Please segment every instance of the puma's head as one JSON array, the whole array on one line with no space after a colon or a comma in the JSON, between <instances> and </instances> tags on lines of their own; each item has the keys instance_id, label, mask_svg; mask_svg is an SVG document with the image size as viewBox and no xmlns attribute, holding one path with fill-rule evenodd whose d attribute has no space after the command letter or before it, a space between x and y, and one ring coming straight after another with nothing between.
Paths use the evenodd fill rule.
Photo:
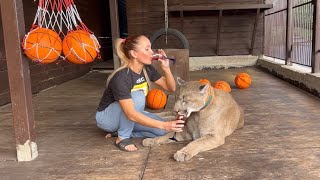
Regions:
<instances>
[{"instance_id":1,"label":"puma's head","mask_svg":"<svg viewBox=\"0 0 320 180\"><path fill-rule=\"evenodd\" d=\"M210 84L208 84L204 85L197 81L191 81L187 82L178 77L177 80L179 87L176 93L177 98L174 107L174 111L178 113L179 115L183 115L187 117L189 117L192 112L196 112L201 110L205 106L208 96L209 98Z\"/></svg>"}]
</instances>

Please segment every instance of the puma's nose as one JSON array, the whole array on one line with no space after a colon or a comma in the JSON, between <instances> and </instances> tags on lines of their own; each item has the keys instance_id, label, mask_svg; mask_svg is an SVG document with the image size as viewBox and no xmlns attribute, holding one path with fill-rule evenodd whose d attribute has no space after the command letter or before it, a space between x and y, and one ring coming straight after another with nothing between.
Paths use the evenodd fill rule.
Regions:
<instances>
[{"instance_id":1,"label":"puma's nose","mask_svg":"<svg viewBox=\"0 0 320 180\"><path fill-rule=\"evenodd\" d=\"M188 115L187 114L187 111L186 110L183 110L175 112L179 115L184 116Z\"/></svg>"}]
</instances>

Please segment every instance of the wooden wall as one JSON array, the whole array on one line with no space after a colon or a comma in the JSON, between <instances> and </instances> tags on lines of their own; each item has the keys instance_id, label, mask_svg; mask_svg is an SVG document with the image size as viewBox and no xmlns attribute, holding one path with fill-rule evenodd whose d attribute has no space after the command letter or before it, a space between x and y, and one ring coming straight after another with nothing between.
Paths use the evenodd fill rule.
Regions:
<instances>
[{"instance_id":1,"label":"wooden wall","mask_svg":"<svg viewBox=\"0 0 320 180\"><path fill-rule=\"evenodd\" d=\"M32 84L32 92L36 93L47 88L54 86L83 75L89 72L91 64L85 65L76 65L63 61L58 64L54 63L46 65L40 64L36 64L30 61L30 72ZM99 0L85 1L87 0L76 0L75 3L83 22L87 25L89 29L93 31L97 37L101 34L101 21L98 9L99 9ZM1 18L0 19L0 83L1 81L0 90L0 106L10 102L8 76L3 38L3 32ZM25 18L26 32L29 31L35 15L38 1L24 0L24 10Z\"/></svg>"},{"instance_id":2,"label":"wooden wall","mask_svg":"<svg viewBox=\"0 0 320 180\"><path fill-rule=\"evenodd\" d=\"M9 88L8 75L7 71L7 67L5 57L4 41L3 37L2 18L0 18L0 105L2 105L10 101ZM0 15L1 13L1 6L0 8Z\"/></svg>"},{"instance_id":3,"label":"wooden wall","mask_svg":"<svg viewBox=\"0 0 320 180\"><path fill-rule=\"evenodd\" d=\"M190 56L210 56L215 55L217 31L218 11L194 11L184 13L184 20L183 29L181 29L180 18L178 12L169 12L169 28L174 28L182 32L186 37L190 45ZM251 41L255 18L256 14L256 10L232 10L228 11L224 11L223 14L221 31L220 50L219 55L240 55L249 54L249 50L251 46ZM164 27L164 7L163 0L159 1L149 0L127 0L128 33L131 34L144 34L149 36L157 30ZM263 0L217 0L213 1L207 0L168 0L168 6L183 4L181 5L234 4L254 4L263 3ZM263 13L261 13L259 17L255 44L253 54L257 55L262 53L263 41ZM154 44L158 47L152 47L154 48L180 48L177 40L172 35L168 45L165 45L163 37Z\"/></svg>"}]
</instances>

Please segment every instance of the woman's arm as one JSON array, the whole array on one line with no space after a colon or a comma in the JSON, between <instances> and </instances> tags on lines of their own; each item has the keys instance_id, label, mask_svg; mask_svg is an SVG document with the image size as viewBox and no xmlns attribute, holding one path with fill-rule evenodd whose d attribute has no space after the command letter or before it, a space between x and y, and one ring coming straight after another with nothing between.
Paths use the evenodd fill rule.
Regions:
<instances>
[{"instance_id":1,"label":"woman's arm","mask_svg":"<svg viewBox=\"0 0 320 180\"><path fill-rule=\"evenodd\" d=\"M164 121L166 122L159 121L151 118L135 110L134 105L134 103L132 99L126 99L122 100L119 100L119 103L124 112L128 119L145 126L162 129L169 131L180 132L182 131L182 127L184 126L184 121L182 120Z\"/></svg>"},{"instance_id":2,"label":"woman's arm","mask_svg":"<svg viewBox=\"0 0 320 180\"><path fill-rule=\"evenodd\" d=\"M173 92L176 90L176 85L175 80L173 76L170 68L170 64L168 59L159 59L159 60L161 64L160 66L164 74L164 76L157 80L155 83L156 84L160 86L166 90ZM161 54L165 56L166 56L165 52L161 49L157 51Z\"/></svg>"},{"instance_id":3,"label":"woman's arm","mask_svg":"<svg viewBox=\"0 0 320 180\"><path fill-rule=\"evenodd\" d=\"M156 81L155 80L155 84L156 84L162 87L163 89L173 92L176 90L176 86L174 78L171 72L169 68L169 70L170 72L164 72L164 76L163 76L159 79Z\"/></svg>"}]
</instances>

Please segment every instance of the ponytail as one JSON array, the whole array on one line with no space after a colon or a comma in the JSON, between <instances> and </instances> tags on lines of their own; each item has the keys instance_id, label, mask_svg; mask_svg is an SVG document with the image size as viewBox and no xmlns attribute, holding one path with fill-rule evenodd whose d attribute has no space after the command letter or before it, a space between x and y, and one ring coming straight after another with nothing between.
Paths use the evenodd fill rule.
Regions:
<instances>
[{"instance_id":1,"label":"ponytail","mask_svg":"<svg viewBox=\"0 0 320 180\"><path fill-rule=\"evenodd\" d=\"M130 50L134 50L136 46L138 43L138 39L144 35L132 35L134 36L129 36L125 39L118 38L115 42L115 48L118 58L119 56L120 62L120 67L113 72L107 79L106 87L108 87L108 85L111 79L114 75L114 74L123 69L129 67L131 54L130 56Z\"/></svg>"}]
</instances>

